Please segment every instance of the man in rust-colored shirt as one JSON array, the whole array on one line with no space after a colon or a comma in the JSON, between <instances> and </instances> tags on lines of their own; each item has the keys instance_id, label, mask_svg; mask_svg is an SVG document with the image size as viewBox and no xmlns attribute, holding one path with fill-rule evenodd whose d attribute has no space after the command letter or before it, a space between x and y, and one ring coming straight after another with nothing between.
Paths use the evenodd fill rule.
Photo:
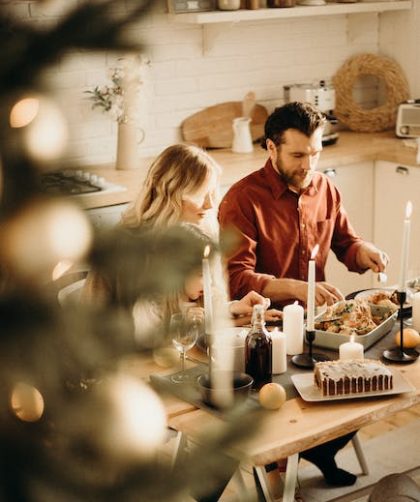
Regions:
<instances>
[{"instance_id":1,"label":"man in rust-colored shirt","mask_svg":"<svg viewBox=\"0 0 420 502\"><path fill-rule=\"evenodd\" d=\"M333 250L350 271L363 272L369 268L377 272L384 271L389 258L372 244L364 241L355 232L342 205L340 194L328 177L315 171L322 148L322 136L325 117L311 105L306 103L290 103L275 110L266 121L264 147L268 150L269 158L264 167L234 184L222 200L219 210L219 222L222 230L234 229L240 238L239 244L228 260L231 296L238 299L252 289L270 298L274 303L286 304L296 299L306 304L308 262L315 246L319 243L319 251L316 257L316 305L332 304L344 297L339 290L325 281L324 270L329 250ZM353 485L356 480L356 476L339 468L335 460L336 453L350 440L354 432L300 453L302 457L314 463L322 472L327 483L336 486Z\"/></svg>"},{"instance_id":2,"label":"man in rust-colored shirt","mask_svg":"<svg viewBox=\"0 0 420 502\"><path fill-rule=\"evenodd\" d=\"M351 225L342 203L340 193L328 177L315 171L322 148L322 135L325 117L309 104L290 103L275 110L266 122L264 145L268 151L269 157L264 167L252 173L232 186L223 199L219 211L219 222L222 230L234 229L241 239L233 254L229 257L228 266L232 298L240 298L249 291L254 290L270 298L275 303L286 304L296 299L306 303L308 262L315 246L319 243L319 251L316 257L316 305L334 303L343 297L339 290L325 281L324 269L330 248L350 271L362 273L368 269L379 272L384 270L388 261L387 255L359 237Z\"/></svg>"}]
</instances>

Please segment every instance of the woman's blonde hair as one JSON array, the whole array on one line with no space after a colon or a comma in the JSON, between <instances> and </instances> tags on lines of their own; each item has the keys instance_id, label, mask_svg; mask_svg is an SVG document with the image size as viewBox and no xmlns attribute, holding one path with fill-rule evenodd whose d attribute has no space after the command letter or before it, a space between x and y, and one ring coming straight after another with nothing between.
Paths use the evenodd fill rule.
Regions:
<instances>
[{"instance_id":1,"label":"woman's blonde hair","mask_svg":"<svg viewBox=\"0 0 420 502\"><path fill-rule=\"evenodd\" d=\"M143 188L134 203L123 213L121 223L126 227L135 228L143 224L161 227L173 225L180 222L182 211L182 199L185 194L199 189L208 177L214 173L219 176L221 170L217 163L202 149L193 145L177 144L165 149L150 166Z\"/></svg>"}]
</instances>

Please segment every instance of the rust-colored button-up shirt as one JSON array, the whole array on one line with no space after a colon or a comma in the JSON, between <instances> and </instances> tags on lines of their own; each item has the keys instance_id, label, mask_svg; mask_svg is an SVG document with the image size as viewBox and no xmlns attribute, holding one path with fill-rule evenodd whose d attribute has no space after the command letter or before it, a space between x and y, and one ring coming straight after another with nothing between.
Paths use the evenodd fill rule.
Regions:
<instances>
[{"instance_id":1,"label":"rust-colored button-up shirt","mask_svg":"<svg viewBox=\"0 0 420 502\"><path fill-rule=\"evenodd\" d=\"M240 298L252 289L261 293L269 280L273 278L291 278L307 281L308 263L312 249L318 242L320 249L316 257L316 281L325 281L324 269L330 248L334 251L338 259L344 263L350 271L363 272L356 264L356 255L362 240L355 232L342 205L340 193L328 177L316 171L310 185L300 194L292 192L284 182L268 160L264 167L252 173L232 186L223 199L219 209L219 220L222 232L231 229L239 233L240 242L237 248L228 259L228 268L232 298Z\"/></svg>"}]
</instances>

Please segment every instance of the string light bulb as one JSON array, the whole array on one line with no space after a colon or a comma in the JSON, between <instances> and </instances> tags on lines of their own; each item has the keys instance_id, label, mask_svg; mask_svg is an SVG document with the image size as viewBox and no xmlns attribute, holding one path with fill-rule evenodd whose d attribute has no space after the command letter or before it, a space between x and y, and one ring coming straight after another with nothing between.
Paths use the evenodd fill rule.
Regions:
<instances>
[{"instance_id":1,"label":"string light bulb","mask_svg":"<svg viewBox=\"0 0 420 502\"><path fill-rule=\"evenodd\" d=\"M116 456L130 458L134 457L139 459L148 458L156 453L157 448L163 444L166 438L167 430L166 412L162 402L156 393L146 384L135 378L124 374L118 374L109 381L107 385L108 394L111 401L111 408L107 433L104 439L105 446Z\"/></svg>"},{"instance_id":2,"label":"string light bulb","mask_svg":"<svg viewBox=\"0 0 420 502\"><path fill-rule=\"evenodd\" d=\"M63 264L74 263L84 258L90 247L92 239L92 229L85 213L77 206L67 201L61 200L41 200L33 201L26 206L0 229L1 239L3 243L0 253L7 264L18 276L30 279L39 279L41 275L47 280L57 276L59 267L63 271Z\"/></svg>"},{"instance_id":3,"label":"string light bulb","mask_svg":"<svg viewBox=\"0 0 420 502\"><path fill-rule=\"evenodd\" d=\"M13 412L19 419L25 422L34 422L39 420L43 414L44 410L44 400L39 390L33 386L23 382L18 382L13 388L10 399L10 405Z\"/></svg>"},{"instance_id":4,"label":"string light bulb","mask_svg":"<svg viewBox=\"0 0 420 502\"><path fill-rule=\"evenodd\" d=\"M60 157L66 148L68 137L68 130L66 122L60 109L54 101L43 96L29 96L20 100L12 107L9 118L9 123L12 128L18 128L23 130L24 147L33 159L40 162L47 162L55 160Z\"/></svg>"}]
</instances>

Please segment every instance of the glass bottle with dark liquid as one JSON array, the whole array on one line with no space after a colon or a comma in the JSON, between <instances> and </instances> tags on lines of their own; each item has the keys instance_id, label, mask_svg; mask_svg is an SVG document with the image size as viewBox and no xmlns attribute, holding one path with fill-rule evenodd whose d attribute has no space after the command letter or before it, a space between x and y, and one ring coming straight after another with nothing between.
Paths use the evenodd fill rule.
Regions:
<instances>
[{"instance_id":1,"label":"glass bottle with dark liquid","mask_svg":"<svg viewBox=\"0 0 420 502\"><path fill-rule=\"evenodd\" d=\"M254 383L253 388L260 389L263 385L272 381L272 342L269 334L265 327L265 323L264 314L265 310L263 305L258 304L253 306L252 327L245 340L245 372L254 378Z\"/></svg>"}]
</instances>

